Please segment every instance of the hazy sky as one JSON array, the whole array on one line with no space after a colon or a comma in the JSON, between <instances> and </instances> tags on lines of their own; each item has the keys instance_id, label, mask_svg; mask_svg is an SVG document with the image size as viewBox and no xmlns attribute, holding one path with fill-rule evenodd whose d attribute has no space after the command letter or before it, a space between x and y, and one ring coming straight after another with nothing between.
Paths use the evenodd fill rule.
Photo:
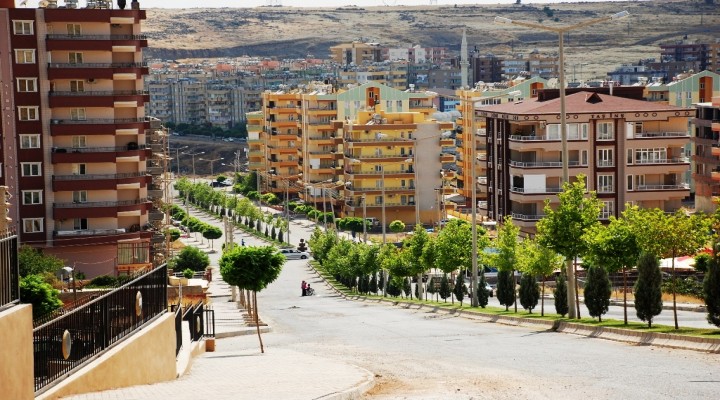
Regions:
<instances>
[{"instance_id":1,"label":"hazy sky","mask_svg":"<svg viewBox=\"0 0 720 400\"><path fill-rule=\"evenodd\" d=\"M392 5L429 5L431 0L309 0L139 0L142 8L194 8L201 7L210 8L229 7L233 8L261 6L271 4L280 4L284 6L303 7L330 7L334 8L347 5L355 5L360 7ZM514 4L516 0L437 0L437 5L470 4ZM570 0L522 0L523 4L536 3L546 3L575 2ZM586 2L609 1L607 0L581 0ZM63 0L58 2L62 6ZM128 0L128 7L131 0ZM81 5L84 0L80 0ZM27 3L32 3L32 0Z\"/></svg>"}]
</instances>

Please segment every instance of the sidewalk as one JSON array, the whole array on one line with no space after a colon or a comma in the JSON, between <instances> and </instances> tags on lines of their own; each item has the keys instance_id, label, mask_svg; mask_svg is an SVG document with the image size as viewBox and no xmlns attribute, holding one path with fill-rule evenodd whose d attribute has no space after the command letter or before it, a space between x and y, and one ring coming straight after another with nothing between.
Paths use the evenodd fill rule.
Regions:
<instances>
[{"instance_id":1,"label":"sidewalk","mask_svg":"<svg viewBox=\"0 0 720 400\"><path fill-rule=\"evenodd\" d=\"M231 298L231 287L223 281L217 266L223 239L213 242L215 252L209 254L213 268L212 277L207 294L215 311L216 351L202 354L195 359L189 373L173 381L66 397L72 400L155 400L161 398L171 398L175 400L206 398L215 400L256 399L282 400L289 399L307 400L311 399L338 400L358 398L374 385L374 375L367 370L345 363L281 348L265 346L265 353L261 353L256 328L244 324L243 316L244 312ZM236 244L243 238L247 245L261 245L264 241L235 229ZM181 240L189 245L195 245L207 252L211 250L206 241L203 245L191 238ZM218 222L200 211L193 209L191 214L207 221ZM261 326L262 334L273 334L270 326Z\"/></svg>"}]
</instances>

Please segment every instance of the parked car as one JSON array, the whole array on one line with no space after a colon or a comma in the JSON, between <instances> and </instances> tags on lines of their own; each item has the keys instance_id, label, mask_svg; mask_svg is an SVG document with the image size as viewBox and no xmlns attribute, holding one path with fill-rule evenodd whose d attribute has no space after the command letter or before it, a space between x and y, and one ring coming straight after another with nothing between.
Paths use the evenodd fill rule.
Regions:
<instances>
[{"instance_id":1,"label":"parked car","mask_svg":"<svg viewBox=\"0 0 720 400\"><path fill-rule=\"evenodd\" d=\"M294 249L286 248L288 249L280 249L280 254L283 254L288 260L307 259L310 257L309 253L301 251Z\"/></svg>"}]
</instances>

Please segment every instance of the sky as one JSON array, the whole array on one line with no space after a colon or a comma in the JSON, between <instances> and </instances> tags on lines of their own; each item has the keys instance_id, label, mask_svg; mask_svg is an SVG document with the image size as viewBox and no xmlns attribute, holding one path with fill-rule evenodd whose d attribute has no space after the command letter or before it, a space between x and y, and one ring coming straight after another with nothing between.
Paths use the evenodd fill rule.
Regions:
<instances>
[{"instance_id":1,"label":"sky","mask_svg":"<svg viewBox=\"0 0 720 400\"><path fill-rule=\"evenodd\" d=\"M142 9L153 8L217 8L226 7L235 8L263 6L270 4L280 4L284 6L301 7L329 7L334 8L349 5L355 5L359 7L394 5L406 5L410 6L429 5L431 0L315 0L311 1L307 0L139 0ZM437 5L472 4L514 4L517 0L436 0ZM522 4L575 2L571 0L522 0ZM622 0L581 0L585 2L614 1L624 1ZM63 4L62 0L58 3Z\"/></svg>"}]
</instances>

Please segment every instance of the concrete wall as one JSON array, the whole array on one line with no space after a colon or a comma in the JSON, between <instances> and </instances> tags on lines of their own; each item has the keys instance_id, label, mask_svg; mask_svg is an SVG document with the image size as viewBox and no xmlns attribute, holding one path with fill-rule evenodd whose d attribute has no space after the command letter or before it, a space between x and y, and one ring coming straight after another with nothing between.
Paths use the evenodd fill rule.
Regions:
<instances>
[{"instance_id":1,"label":"concrete wall","mask_svg":"<svg viewBox=\"0 0 720 400\"><path fill-rule=\"evenodd\" d=\"M115 347L95 361L77 373L64 380L59 384L36 398L38 399L55 399L66 396L85 393L172 380L177 377L176 364L174 314L167 313L154 322Z\"/></svg>"},{"instance_id":2,"label":"concrete wall","mask_svg":"<svg viewBox=\"0 0 720 400\"><path fill-rule=\"evenodd\" d=\"M0 387L2 387L2 398L22 400L34 399L34 387L33 378L34 374L33 365L32 309L32 305L18 305L0 313L0 342L4 348L0 357Z\"/></svg>"}]
</instances>

